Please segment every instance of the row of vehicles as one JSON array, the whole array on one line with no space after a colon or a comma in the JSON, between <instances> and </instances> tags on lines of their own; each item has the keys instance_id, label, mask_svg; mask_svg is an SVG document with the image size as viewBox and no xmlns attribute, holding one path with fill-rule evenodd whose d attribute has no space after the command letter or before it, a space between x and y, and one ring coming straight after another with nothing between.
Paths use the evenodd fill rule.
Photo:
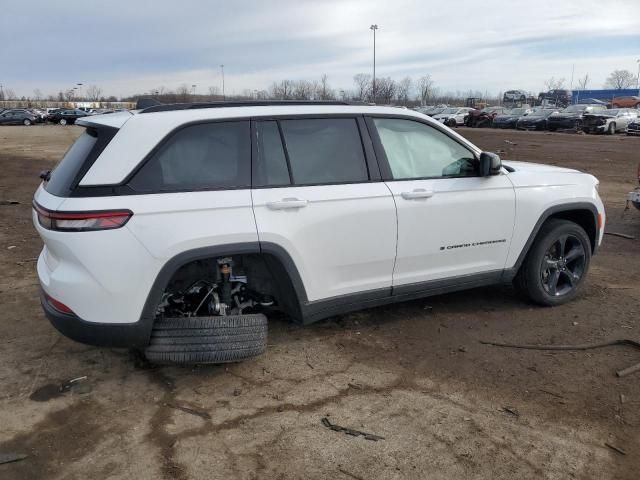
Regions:
<instances>
[{"instance_id":1,"label":"row of vehicles","mask_svg":"<svg viewBox=\"0 0 640 480\"><path fill-rule=\"evenodd\" d=\"M32 109L20 108L0 110L0 125L22 125L29 126L38 123L56 123L62 125L69 125L74 124L77 119L96 114L112 113L112 110L100 109L95 110L75 109L56 109L52 108L44 109L30 108Z\"/></svg>"},{"instance_id":2,"label":"row of vehicles","mask_svg":"<svg viewBox=\"0 0 640 480\"><path fill-rule=\"evenodd\" d=\"M527 103L540 106L547 107L565 108L572 104L601 104L611 108L640 108L640 96L634 95L621 95L603 98L605 101L594 98L586 98L589 94L579 97L581 92L574 92L564 89L553 89L546 92L542 92L536 97L522 90L512 90L506 91L503 95L503 104L515 107Z\"/></svg>"},{"instance_id":3,"label":"row of vehicles","mask_svg":"<svg viewBox=\"0 0 640 480\"><path fill-rule=\"evenodd\" d=\"M624 108L607 109L605 105L597 104L579 104L569 106L563 109L539 107L532 108L528 105L515 108L510 108L503 106L487 107L480 109L473 109L466 107L434 107L430 109L422 109L421 112L451 127L465 125L469 127L487 127L507 129L536 130L566 130L583 131L587 133L605 133L612 134L620 132L626 132L630 135L640 135L639 114L638 109Z\"/></svg>"}]
</instances>

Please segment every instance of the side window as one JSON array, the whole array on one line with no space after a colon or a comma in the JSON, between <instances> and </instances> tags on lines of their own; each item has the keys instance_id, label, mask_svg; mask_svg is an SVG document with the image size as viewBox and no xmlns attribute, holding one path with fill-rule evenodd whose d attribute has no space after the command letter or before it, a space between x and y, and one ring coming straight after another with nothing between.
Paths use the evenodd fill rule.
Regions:
<instances>
[{"instance_id":1,"label":"side window","mask_svg":"<svg viewBox=\"0 0 640 480\"><path fill-rule=\"evenodd\" d=\"M250 129L248 120L237 122L211 123L194 125L183 128L169 138L143 166L129 183L131 189L142 192L176 191L250 187Z\"/></svg>"},{"instance_id":2,"label":"side window","mask_svg":"<svg viewBox=\"0 0 640 480\"><path fill-rule=\"evenodd\" d=\"M368 181L369 177L359 130L355 118L336 118L332 119L315 119L281 120L280 124L285 144L285 149L290 165L292 182L297 185L352 183Z\"/></svg>"},{"instance_id":3,"label":"side window","mask_svg":"<svg viewBox=\"0 0 640 480\"><path fill-rule=\"evenodd\" d=\"M404 119L374 118L374 122L387 158L394 179L413 179L424 178L476 176L478 168L477 161L472 151L468 149L438 130L422 123Z\"/></svg>"},{"instance_id":4,"label":"side window","mask_svg":"<svg viewBox=\"0 0 640 480\"><path fill-rule=\"evenodd\" d=\"M291 183L286 157L282 143L277 121L260 121L256 123L256 143L258 156L255 163L254 186L283 186Z\"/></svg>"}]
</instances>

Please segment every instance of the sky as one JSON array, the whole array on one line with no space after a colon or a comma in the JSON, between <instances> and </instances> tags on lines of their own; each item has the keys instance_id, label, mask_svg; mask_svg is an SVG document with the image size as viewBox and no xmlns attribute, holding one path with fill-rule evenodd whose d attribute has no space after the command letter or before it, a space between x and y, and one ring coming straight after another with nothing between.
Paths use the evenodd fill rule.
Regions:
<instances>
[{"instance_id":1,"label":"sky","mask_svg":"<svg viewBox=\"0 0 640 480\"><path fill-rule=\"evenodd\" d=\"M1 0L0 5L0 84L19 95L31 96L35 88L47 95L71 88L78 83L99 85L105 95L126 96L160 88L175 89L182 84L196 85L196 93L207 93L210 86L222 87L220 64L224 64L226 94L240 94L243 90L268 89L272 82L284 79L318 79L325 73L334 89L354 89L353 75L372 72L373 36L369 26L376 23L376 75L400 79L408 75L415 79L428 73L442 93L470 90L493 93L516 88L538 93L550 77L563 78L569 88L573 69L574 84L588 72L590 80L587 88L601 88L611 70L626 69L637 75L640 56L640 0L454 0L227 0L112 0L97 2L82 0Z\"/></svg>"}]
</instances>

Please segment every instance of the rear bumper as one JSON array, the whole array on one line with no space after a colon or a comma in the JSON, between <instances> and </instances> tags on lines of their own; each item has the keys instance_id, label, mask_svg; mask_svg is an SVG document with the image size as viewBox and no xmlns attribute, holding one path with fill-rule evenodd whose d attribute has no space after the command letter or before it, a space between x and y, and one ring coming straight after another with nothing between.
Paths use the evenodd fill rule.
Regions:
<instances>
[{"instance_id":1,"label":"rear bumper","mask_svg":"<svg viewBox=\"0 0 640 480\"><path fill-rule=\"evenodd\" d=\"M41 305L47 318L56 329L65 336L77 342L96 346L130 348L142 348L148 345L153 322L142 321L126 324L116 324L88 322L75 315L63 313L57 310L49 303L42 288L40 294Z\"/></svg>"}]
</instances>

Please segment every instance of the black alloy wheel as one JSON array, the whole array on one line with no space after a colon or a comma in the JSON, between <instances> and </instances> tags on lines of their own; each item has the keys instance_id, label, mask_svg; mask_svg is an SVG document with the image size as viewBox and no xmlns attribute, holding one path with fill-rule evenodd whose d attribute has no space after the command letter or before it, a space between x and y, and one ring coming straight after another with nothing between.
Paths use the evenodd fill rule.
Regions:
<instances>
[{"instance_id":1,"label":"black alloy wheel","mask_svg":"<svg viewBox=\"0 0 640 480\"><path fill-rule=\"evenodd\" d=\"M577 286L580 282L585 270L586 258L586 253L582 243L577 237L571 234L567 234L559 237L551 246L547 251L543 259L541 269L540 268L542 286L549 295L556 296L562 296L571 293Z\"/></svg>"}]
</instances>

